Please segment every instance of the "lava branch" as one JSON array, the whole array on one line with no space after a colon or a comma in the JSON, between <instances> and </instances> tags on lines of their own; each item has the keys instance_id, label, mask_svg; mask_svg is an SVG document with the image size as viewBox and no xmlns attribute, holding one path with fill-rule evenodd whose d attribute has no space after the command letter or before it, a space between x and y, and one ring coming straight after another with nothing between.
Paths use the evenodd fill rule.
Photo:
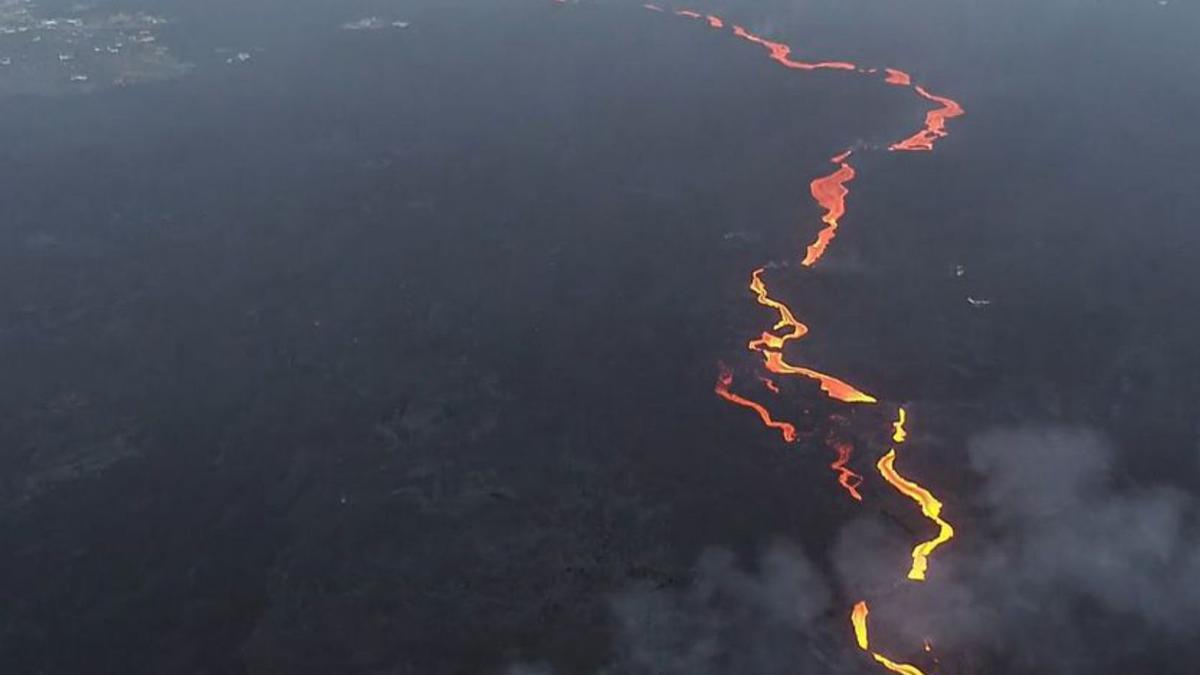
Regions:
<instances>
[{"instance_id":1,"label":"lava branch","mask_svg":"<svg viewBox=\"0 0 1200 675\"><path fill-rule=\"evenodd\" d=\"M858 647L862 650L869 652L875 660L889 670L904 675L924 675L923 671L912 665L895 662L876 652L870 651L867 621L870 609L865 601L859 601L853 608L851 614L851 620Z\"/></svg>"},{"instance_id":2,"label":"lava branch","mask_svg":"<svg viewBox=\"0 0 1200 675\"><path fill-rule=\"evenodd\" d=\"M726 400L738 405L752 410L757 413L765 426L779 430L784 441L791 443L797 440L796 428L791 423L775 420L765 406L730 391L733 380L733 375L729 370L722 367L714 387L715 393Z\"/></svg>"},{"instance_id":3,"label":"lava branch","mask_svg":"<svg viewBox=\"0 0 1200 675\"><path fill-rule=\"evenodd\" d=\"M907 433L905 428L906 418L906 410L901 406L898 410L898 416L896 421L892 423L893 429L893 434L892 438L895 443L902 443L906 441Z\"/></svg>"},{"instance_id":4,"label":"lava branch","mask_svg":"<svg viewBox=\"0 0 1200 675\"><path fill-rule=\"evenodd\" d=\"M837 378L806 367L795 366L786 362L779 351L763 351L765 367L771 372L782 375L799 375L817 381L821 390L833 399L848 403L873 404L877 402L876 398Z\"/></svg>"},{"instance_id":5,"label":"lava branch","mask_svg":"<svg viewBox=\"0 0 1200 675\"><path fill-rule=\"evenodd\" d=\"M749 288L754 293L759 304L775 310L779 315L779 319L773 326L771 330L780 331L786 328L788 332L782 336L770 332L764 331L758 339L753 340L748 343L748 349L759 351L766 349L781 350L787 341L802 338L808 333L808 327L797 320L791 310L784 304L770 297L765 282L761 279L764 269L760 267L752 272Z\"/></svg>"},{"instance_id":6,"label":"lava branch","mask_svg":"<svg viewBox=\"0 0 1200 675\"><path fill-rule=\"evenodd\" d=\"M924 127L910 136L889 146L890 151L931 151L936 141L947 136L946 121L965 114L964 108L957 102L949 98L933 94L922 86L915 84L910 74L899 69L884 67L884 82L890 85L911 88L919 96L940 106L926 112ZM828 176L814 180L811 184L813 198L827 211L822 220L826 225L818 234L816 241L808 247L802 265L811 266L819 259L834 236L838 226L838 221L845 212L845 184L855 177L854 169L843 161L850 155L849 151L833 158L833 162L840 165L838 171ZM791 58L792 48L788 44L768 39L751 32L741 25L730 26L734 36L765 48L770 59L788 68L808 71L826 69L872 75L880 71L876 68L862 68L853 63L843 61L805 62ZM713 29L723 29L727 25L720 17L680 8L673 13L679 16L694 19L705 19ZM643 7L657 12L666 13L662 6L647 2Z\"/></svg>"},{"instance_id":7,"label":"lava branch","mask_svg":"<svg viewBox=\"0 0 1200 675\"><path fill-rule=\"evenodd\" d=\"M883 478L904 495L909 497L919 504L924 515L938 525L939 531L937 536L914 547L912 553L913 563L908 574L908 579L916 581L925 581L929 557L937 547L954 537L953 527L939 516L943 505L928 490L898 474L893 467L897 452L892 448L887 454L880 458L876 466Z\"/></svg>"},{"instance_id":8,"label":"lava branch","mask_svg":"<svg viewBox=\"0 0 1200 675\"><path fill-rule=\"evenodd\" d=\"M804 337L809 329L782 303L769 297L760 268L753 272L750 287L759 303L776 311L780 318L770 330L748 343L749 349L762 353L767 371L780 375L800 375L817 381L823 391L833 398L847 403L875 403L876 399L841 380L817 371L787 363L782 354L786 342ZM851 154L850 150L830 159L839 168L833 173L810 182L811 195L825 211L822 221L825 225L807 248L802 264L810 268L820 259L835 236L840 220L845 213L846 184L855 178L856 171L847 161ZM913 563L908 576L912 580L924 581L930 553L954 536L954 529L940 517L942 504L923 487L899 475L894 468L895 448L878 460L877 467L883 477L900 492L918 502L924 515L939 526L938 537L917 545L912 551ZM963 107L954 100L933 94L915 82L907 72L884 67L884 82L890 85L911 88L921 97L939 106L926 112L923 128L907 138L889 145L890 151L932 151L936 141L947 136L946 121L965 114ZM770 59L787 68L801 70L827 69L873 75L880 71L876 68L861 68L852 63L837 61L810 63L791 59L792 48L787 44L763 38L738 25L731 25L734 36L765 48ZM730 391L734 376L722 365L714 390L722 398L755 412L766 426L778 430L787 442L796 441L796 429L792 424L775 420L764 406ZM849 444L835 446L839 456L830 467L839 472L839 482L856 499L862 500L857 488L863 478L846 468L852 449ZM868 606L864 600L854 606L851 616L858 647L869 652L867 625ZM924 675L916 666L895 662L876 652L870 652L873 658L890 671L904 675ZM677 16L706 21L712 29L724 29L727 24L718 16L682 9L674 12ZM893 441L899 445L906 440L906 413L902 407L893 426ZM765 386L774 393L780 393L774 380L759 376ZM648 2L642 6L655 12L667 13L663 6ZM927 639L924 645L926 651L932 649Z\"/></svg>"},{"instance_id":9,"label":"lava branch","mask_svg":"<svg viewBox=\"0 0 1200 675\"><path fill-rule=\"evenodd\" d=\"M945 126L947 120L964 115L965 111L961 105L952 99L932 94L921 86L917 85L913 87L917 94L926 99L939 104L940 107L929 111L926 115L924 128L905 140L893 144L889 149L895 151L932 151L935 141L948 135Z\"/></svg>"},{"instance_id":10,"label":"lava branch","mask_svg":"<svg viewBox=\"0 0 1200 675\"><path fill-rule=\"evenodd\" d=\"M858 489L863 481L863 476L846 467L853 453L853 447L850 443L842 441L834 441L830 444L837 453L837 459L828 466L838 473L838 482L849 494L854 500L862 502L863 498Z\"/></svg>"},{"instance_id":11,"label":"lava branch","mask_svg":"<svg viewBox=\"0 0 1200 675\"><path fill-rule=\"evenodd\" d=\"M892 68L885 68L886 77L884 81L888 84L907 87L912 85L912 80L910 75L906 72Z\"/></svg>"},{"instance_id":12,"label":"lava branch","mask_svg":"<svg viewBox=\"0 0 1200 675\"><path fill-rule=\"evenodd\" d=\"M780 317L770 331L765 331L757 338L748 342L748 348L763 355L764 365L768 371L780 375L797 375L818 381L821 390L834 399L849 403L877 403L876 399L842 380L809 368L793 365L784 360L782 351L786 342L804 337L808 331L807 326L796 319L794 313L783 303L771 298L762 277L763 269L758 267L752 274L749 286L759 304L774 309ZM784 334L777 333L786 329Z\"/></svg>"},{"instance_id":13,"label":"lava branch","mask_svg":"<svg viewBox=\"0 0 1200 675\"><path fill-rule=\"evenodd\" d=\"M765 388L774 394L780 394L781 390L776 382L769 378L764 376L760 376L758 378Z\"/></svg>"},{"instance_id":14,"label":"lava branch","mask_svg":"<svg viewBox=\"0 0 1200 675\"><path fill-rule=\"evenodd\" d=\"M849 193L846 184L855 178L856 173L853 167L846 162L851 150L830 159L840 167L832 174L812 180L810 190L814 199L825 211L822 221L826 226L819 232L815 241L807 247L806 254L801 263L804 267L811 267L819 260L834 237L839 226L839 222L846 212L845 199Z\"/></svg>"},{"instance_id":15,"label":"lava branch","mask_svg":"<svg viewBox=\"0 0 1200 675\"><path fill-rule=\"evenodd\" d=\"M812 63L797 61L790 58L791 47L785 43L768 40L750 32L740 25L734 25L732 28L735 35L753 43L758 44L767 49L770 59L784 66L792 69L809 70L827 69L853 71L858 67L854 64L841 61Z\"/></svg>"}]
</instances>

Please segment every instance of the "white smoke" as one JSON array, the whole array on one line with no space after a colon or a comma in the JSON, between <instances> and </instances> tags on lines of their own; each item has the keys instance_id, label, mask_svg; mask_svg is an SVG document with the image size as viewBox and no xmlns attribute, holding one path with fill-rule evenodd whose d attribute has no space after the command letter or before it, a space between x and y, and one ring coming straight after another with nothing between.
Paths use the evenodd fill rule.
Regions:
<instances>
[{"instance_id":1,"label":"white smoke","mask_svg":"<svg viewBox=\"0 0 1200 675\"><path fill-rule=\"evenodd\" d=\"M845 530L834 555L842 584L883 594L874 616L904 643L916 644L932 634L946 650L973 656L1007 672L1109 672L1122 663L1145 664L1148 646L1194 644L1200 620L1200 541L1193 521L1198 511L1194 498L1166 487L1117 487L1111 474L1115 449L1098 434L1083 429L1046 428L994 431L976 436L968 445L970 464L983 480L974 500L978 518L961 523L959 538L933 556L928 585L896 588L894 567L889 571L870 556L882 554L894 566L896 553L911 546L910 537L871 520L854 523Z\"/></svg>"},{"instance_id":2,"label":"white smoke","mask_svg":"<svg viewBox=\"0 0 1200 675\"><path fill-rule=\"evenodd\" d=\"M981 433L968 443L969 466L978 474L973 494L947 495L947 517L959 527L959 536L931 557L929 581L921 585L903 580L917 535L877 516L865 515L846 526L831 554L837 580L827 578L797 549L778 545L767 552L754 571L742 568L728 551L711 550L698 561L695 580L685 591L633 589L614 600L617 641L608 675L749 675L818 672L873 672L874 666L852 647L847 607L834 602L836 586L845 597L870 601L872 646L900 660L918 657L924 638L932 638L943 670L964 673L1105 673L1151 668L1158 672L1193 673L1183 658L1167 658L1200 644L1200 551L1196 517L1200 513L1195 498L1173 488L1124 485L1113 476L1114 447L1096 432L1066 428L1029 428Z\"/></svg>"},{"instance_id":3,"label":"white smoke","mask_svg":"<svg viewBox=\"0 0 1200 675\"><path fill-rule=\"evenodd\" d=\"M693 585L685 591L634 590L619 596L613 604L618 627L617 653L608 675L701 675L727 673L770 675L803 672L829 672L839 660L842 641L833 641L825 632L819 619L831 609L831 592L826 581L802 553L781 543L766 551L755 572L740 568L731 552L713 549L701 556Z\"/></svg>"}]
</instances>

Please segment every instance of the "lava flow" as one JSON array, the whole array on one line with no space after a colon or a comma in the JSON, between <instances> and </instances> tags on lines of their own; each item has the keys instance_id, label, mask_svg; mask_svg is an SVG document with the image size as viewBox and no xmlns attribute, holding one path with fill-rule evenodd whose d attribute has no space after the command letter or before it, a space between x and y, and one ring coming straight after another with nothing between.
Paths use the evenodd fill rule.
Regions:
<instances>
[{"instance_id":1,"label":"lava flow","mask_svg":"<svg viewBox=\"0 0 1200 675\"><path fill-rule=\"evenodd\" d=\"M911 86L912 83L911 76L907 73L903 71L891 68L885 68L886 75L885 80L886 83L900 86Z\"/></svg>"},{"instance_id":2,"label":"lava flow","mask_svg":"<svg viewBox=\"0 0 1200 675\"><path fill-rule=\"evenodd\" d=\"M875 403L876 399L851 385L837 378L806 367L795 366L786 362L781 351L788 341L801 338L809 332L807 326L796 319L793 312L784 304L770 297L766 286L762 279L763 268L758 268L752 274L749 288L755 295L758 303L776 310L780 319L773 325L772 331L788 330L781 335L767 331L748 343L749 349L763 354L765 367L772 373L784 375L799 375L817 381L821 390L834 399L849 403Z\"/></svg>"},{"instance_id":3,"label":"lava flow","mask_svg":"<svg viewBox=\"0 0 1200 675\"><path fill-rule=\"evenodd\" d=\"M876 398L835 377L808 368L792 365L783 360L782 353L775 351L764 351L764 365L770 371L777 374L790 375L799 375L817 381L821 390L833 399L848 403L857 403L872 404L877 402Z\"/></svg>"},{"instance_id":4,"label":"lava flow","mask_svg":"<svg viewBox=\"0 0 1200 675\"><path fill-rule=\"evenodd\" d=\"M835 441L831 443L837 454L837 459L828 466L838 473L838 482L850 495L855 501L863 501L862 496L858 489L863 480L863 476L846 467L853 451L853 445L843 441Z\"/></svg>"},{"instance_id":5,"label":"lava flow","mask_svg":"<svg viewBox=\"0 0 1200 675\"><path fill-rule=\"evenodd\" d=\"M877 403L874 397L839 379L811 369L790 364L784 358L783 352L787 342L803 338L809 330L784 303L771 297L762 278L763 267L752 273L749 287L758 303L775 311L779 318L770 329L748 343L748 349L762 354L765 371L778 375L798 375L818 381L822 391L837 400L848 403ZM825 212L821 220L824 225L806 251L801 266L811 269L826 253L846 212L847 184L856 177L856 171L847 161L851 154L850 150L831 158L838 170L810 182L811 196ZM953 528L940 517L942 505L928 490L896 473L894 466L896 451L892 448L876 465L883 478L899 491L919 503L924 515L938 525L939 533L934 539L917 545L912 551L913 563L907 578L917 581L924 581L930 553L954 536ZM936 141L947 136L946 121L964 115L964 108L952 99L932 94L914 81L908 72L884 67L884 84L914 89L915 94L939 106L926 112L923 128L910 136L889 146L891 151L931 151ZM730 27L734 36L765 48L769 59L787 68L797 70L831 70L873 76L881 71L876 68L862 68L844 61L806 62L794 60L790 45L760 37L737 24ZM765 426L778 431L787 443L797 440L796 426L775 419L765 406L732 392L733 374L722 365L714 390L723 399L755 412ZM895 662L876 652L870 652L867 628L868 606L864 600L853 607L851 619L858 646L888 670L903 675L924 675L916 666ZM863 478L846 467L853 451L849 443L832 442L838 458L829 466L838 473L839 484L856 500L863 500L858 488ZM704 19L711 28L724 30L728 24L719 17L686 9L675 9L675 15L692 19ZM906 440L906 413L902 407L893 426L892 440L898 445ZM777 395L781 389L773 379L758 375L764 386ZM669 13L663 6L648 2L642 7L663 14ZM930 648L927 640L924 646L927 652Z\"/></svg>"},{"instance_id":6,"label":"lava flow","mask_svg":"<svg viewBox=\"0 0 1200 675\"><path fill-rule=\"evenodd\" d=\"M859 601L853 608L851 614L851 621L859 648L864 651L868 651L874 659L890 671L906 675L925 675L922 671L915 666L895 662L876 652L870 652L867 621L869 610L866 601Z\"/></svg>"},{"instance_id":7,"label":"lava flow","mask_svg":"<svg viewBox=\"0 0 1200 675\"><path fill-rule=\"evenodd\" d=\"M789 423L775 420L764 406L756 402L729 391L733 381L733 374L726 369L721 369L714 390L719 396L733 403L755 411L766 426L780 431L781 435L786 442L794 442L797 437L795 426Z\"/></svg>"},{"instance_id":8,"label":"lava flow","mask_svg":"<svg viewBox=\"0 0 1200 675\"><path fill-rule=\"evenodd\" d=\"M920 581L925 580L928 563L928 556L938 547L951 539L954 535L953 527L939 516L943 505L929 491L917 484L899 475L894 468L896 453L893 448L877 462L877 467L883 478L900 492L917 502L920 506L924 515L938 525L939 531L935 538L917 545L912 552L913 563L908 574L909 580Z\"/></svg>"},{"instance_id":9,"label":"lava flow","mask_svg":"<svg viewBox=\"0 0 1200 675\"><path fill-rule=\"evenodd\" d=\"M854 64L846 62L827 62L811 63L796 61L790 58L791 47L784 43L768 40L751 33L739 25L733 25L734 34L741 38L760 45L767 49L771 59L789 68L804 70L828 69L853 71L857 68Z\"/></svg>"},{"instance_id":10,"label":"lava flow","mask_svg":"<svg viewBox=\"0 0 1200 675\"><path fill-rule=\"evenodd\" d=\"M922 97L939 104L941 107L929 111L926 115L925 128L906 139L890 146L890 150L911 151L931 151L936 140L946 136L945 125L947 120L963 115L965 111L957 102L951 99L931 94L920 85L914 86L914 90Z\"/></svg>"},{"instance_id":11,"label":"lava flow","mask_svg":"<svg viewBox=\"0 0 1200 675\"><path fill-rule=\"evenodd\" d=\"M822 219L826 226L818 234L816 240L807 247L806 254L801 264L809 268L819 260L836 234L840 219L846 212L845 198L850 191L844 186L855 177L856 172L845 160L849 157L851 150L830 159L840 167L832 174L813 180L810 185L811 194L816 201L826 212Z\"/></svg>"},{"instance_id":12,"label":"lava flow","mask_svg":"<svg viewBox=\"0 0 1200 675\"><path fill-rule=\"evenodd\" d=\"M773 332L788 329L787 333L783 335L777 335L768 331L764 331L759 338L751 341L747 346L752 350L761 351L765 349L781 350L787 341L800 338L807 334L808 330L807 326L797 320L789 308L782 303L770 297L765 282L761 279L764 269L760 267L752 272L749 288L755 294L757 303L777 311L780 318L772 327Z\"/></svg>"},{"instance_id":13,"label":"lava flow","mask_svg":"<svg viewBox=\"0 0 1200 675\"><path fill-rule=\"evenodd\" d=\"M906 440L907 434L905 427L906 419L906 410L902 407L898 409L898 416L896 421L892 423L893 429L893 434L892 438L895 443L902 443Z\"/></svg>"},{"instance_id":14,"label":"lava flow","mask_svg":"<svg viewBox=\"0 0 1200 675\"><path fill-rule=\"evenodd\" d=\"M769 378L760 375L759 379L766 389L770 391L775 394L782 393L777 383Z\"/></svg>"}]
</instances>

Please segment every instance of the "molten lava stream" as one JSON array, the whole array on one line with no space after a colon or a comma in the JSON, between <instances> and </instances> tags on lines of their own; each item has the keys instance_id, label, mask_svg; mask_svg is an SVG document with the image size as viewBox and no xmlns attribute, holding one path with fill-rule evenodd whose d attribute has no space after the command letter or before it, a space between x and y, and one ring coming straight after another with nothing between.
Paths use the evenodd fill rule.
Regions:
<instances>
[{"instance_id":1,"label":"molten lava stream","mask_svg":"<svg viewBox=\"0 0 1200 675\"><path fill-rule=\"evenodd\" d=\"M730 391L733 380L733 375L728 369L722 368L718 376L714 390L720 397L735 404L752 410L757 413L764 425L770 428L779 430L785 442L793 442L798 438L795 426L789 423L775 420L765 406Z\"/></svg>"},{"instance_id":2,"label":"molten lava stream","mask_svg":"<svg viewBox=\"0 0 1200 675\"><path fill-rule=\"evenodd\" d=\"M772 331L788 330L782 335L767 331L748 343L748 348L761 353L764 358L764 365L770 372L781 375L799 375L817 381L821 390L834 399L849 403L875 403L876 399L842 380L815 370L790 364L783 359L782 350L787 342L803 337L808 331L807 326L796 319L792 311L784 304L770 297L768 290L762 278L763 267L753 271L749 288L755 294L757 303L775 310L780 317L772 327Z\"/></svg>"},{"instance_id":3,"label":"molten lava stream","mask_svg":"<svg viewBox=\"0 0 1200 675\"><path fill-rule=\"evenodd\" d=\"M911 76L907 73L903 71L891 68L884 68L886 74L885 81L886 83L900 86L911 86L912 83Z\"/></svg>"},{"instance_id":4,"label":"molten lava stream","mask_svg":"<svg viewBox=\"0 0 1200 675\"><path fill-rule=\"evenodd\" d=\"M853 446L849 443L842 441L834 441L831 445L837 453L837 459L828 466L838 473L838 482L850 495L856 501L862 501L862 496L858 489L863 480L862 476L847 467L853 451Z\"/></svg>"},{"instance_id":5,"label":"molten lava stream","mask_svg":"<svg viewBox=\"0 0 1200 675\"><path fill-rule=\"evenodd\" d=\"M891 145L889 149L895 151L932 151L935 141L948 135L945 129L945 125L947 120L964 115L965 111L961 105L952 99L932 94L919 85L913 87L917 94L926 99L939 104L941 106L927 112L925 120L925 128L906 139Z\"/></svg>"},{"instance_id":6,"label":"molten lava stream","mask_svg":"<svg viewBox=\"0 0 1200 675\"><path fill-rule=\"evenodd\" d=\"M771 379L766 377L760 376L759 379L766 389L775 394L780 394L781 391L777 383Z\"/></svg>"},{"instance_id":7,"label":"molten lava stream","mask_svg":"<svg viewBox=\"0 0 1200 675\"><path fill-rule=\"evenodd\" d=\"M752 272L749 288L755 294L757 303L775 310L779 315L779 319L770 330L777 331L788 329L788 333L782 336L764 331L759 338L751 341L748 346L751 350L760 351L766 349L781 350L787 341L801 338L808 333L808 327L797 320L789 308L782 303L770 297L765 282L761 279L764 269L760 267Z\"/></svg>"},{"instance_id":8,"label":"molten lava stream","mask_svg":"<svg viewBox=\"0 0 1200 675\"><path fill-rule=\"evenodd\" d=\"M813 197L826 212L822 218L825 226L818 234L816 240L807 247L806 254L801 264L809 268L819 260L834 237L840 222L846 211L845 199L849 192L845 185L855 178L856 172L846 161L851 150L830 160L840 166L833 174L813 180L810 185L810 190Z\"/></svg>"},{"instance_id":9,"label":"molten lava stream","mask_svg":"<svg viewBox=\"0 0 1200 675\"><path fill-rule=\"evenodd\" d=\"M875 660L889 670L902 675L925 675L922 671L915 666L895 662L876 652L870 652L867 620L869 613L869 609L865 601L859 601L853 608L851 614L851 620L855 635L857 644L861 650L868 651Z\"/></svg>"},{"instance_id":10,"label":"molten lava stream","mask_svg":"<svg viewBox=\"0 0 1200 675\"><path fill-rule=\"evenodd\" d=\"M929 557L937 547L951 539L954 535L953 527L939 516L943 505L928 490L898 474L893 467L897 452L893 448L877 462L877 467L883 478L900 492L917 502L920 506L924 515L938 525L939 533L935 538L917 545L912 552L913 563L908 574L908 579L916 581L925 581Z\"/></svg>"},{"instance_id":11,"label":"molten lava stream","mask_svg":"<svg viewBox=\"0 0 1200 675\"><path fill-rule=\"evenodd\" d=\"M905 427L906 419L906 410L902 407L898 409L898 416L896 421L892 423L893 429L893 434L892 438L895 443L901 443L905 442L907 434Z\"/></svg>"},{"instance_id":12,"label":"molten lava stream","mask_svg":"<svg viewBox=\"0 0 1200 675\"><path fill-rule=\"evenodd\" d=\"M872 404L877 402L876 398L835 377L804 367L795 366L784 361L781 353L776 351L764 350L764 365L771 372L783 375L799 375L817 381L821 390L833 399L848 403L857 403Z\"/></svg>"},{"instance_id":13,"label":"molten lava stream","mask_svg":"<svg viewBox=\"0 0 1200 675\"><path fill-rule=\"evenodd\" d=\"M849 403L875 403L876 399L842 380L808 368L793 365L784 360L783 351L787 342L803 338L809 330L786 305L770 297L762 278L763 268L753 271L750 286L758 303L774 310L780 316L771 329L748 343L748 348L762 354L766 370L777 375L798 375L815 380L830 398ZM815 179L810 184L811 195L825 212L822 218L824 225L806 251L802 266L811 267L819 261L836 235L839 224L846 211L847 184L856 177L856 171L848 162L851 150L830 159L838 168L832 174ZM893 449L876 463L879 472L893 487L919 504L924 515L939 526L939 533L934 539L917 545L912 551L913 563L908 575L910 580L924 580L930 553L954 536L953 528L940 517L942 505L928 490L898 474L894 467L896 453ZM924 128L909 137L888 147L893 151L931 151L936 141L947 136L946 121L965 114L963 107L954 100L933 94L914 83L908 72L884 67L885 84L913 88L916 94L939 106L925 113ZM831 69L874 75L878 70L840 61L809 63L791 59L792 49L788 44L766 39L750 32L740 25L731 25L734 36L766 48L768 58L787 68L801 70ZM786 442L796 441L796 428L790 423L776 420L765 406L732 392L733 375L722 366L714 390L722 398L755 412L767 427L778 430ZM858 489L863 477L847 468L853 446L834 443L839 457L829 466L838 472L839 482L855 500L862 500ZM868 606L860 600L853 608L851 618L858 646L869 653L867 625ZM895 662L876 652L870 652L874 659L890 671L904 675L923 675L922 671L912 665ZM677 15L693 19L705 19L714 30L727 26L721 18L685 9L673 11ZM902 407L893 426L892 440L898 445L906 440L906 413ZM780 389L773 379L759 376L763 385L774 394ZM642 6L656 12L667 13L663 6L648 2ZM923 647L929 652L930 646L927 640Z\"/></svg>"},{"instance_id":14,"label":"molten lava stream","mask_svg":"<svg viewBox=\"0 0 1200 675\"><path fill-rule=\"evenodd\" d=\"M829 62L809 63L797 61L790 58L791 47L785 43L768 40L751 33L740 25L733 25L733 32L737 36L753 43L758 44L767 49L770 58L784 66L792 69L809 70L827 69L853 71L857 69L857 65L846 62Z\"/></svg>"}]
</instances>

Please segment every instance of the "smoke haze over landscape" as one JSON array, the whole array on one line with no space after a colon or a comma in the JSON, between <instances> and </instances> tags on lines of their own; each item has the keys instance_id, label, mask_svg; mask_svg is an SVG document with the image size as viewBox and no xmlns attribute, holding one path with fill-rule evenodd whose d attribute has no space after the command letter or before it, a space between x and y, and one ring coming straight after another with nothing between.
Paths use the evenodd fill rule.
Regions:
<instances>
[{"instance_id":1,"label":"smoke haze over landscape","mask_svg":"<svg viewBox=\"0 0 1200 675\"><path fill-rule=\"evenodd\" d=\"M1198 8L1180 1L712 0L683 5L616 0L287 1L0 0L0 672L25 673L672 675L889 672L885 660L928 674L1194 672L1200 649L1200 255ZM869 605L869 648L850 614Z\"/></svg>"}]
</instances>

